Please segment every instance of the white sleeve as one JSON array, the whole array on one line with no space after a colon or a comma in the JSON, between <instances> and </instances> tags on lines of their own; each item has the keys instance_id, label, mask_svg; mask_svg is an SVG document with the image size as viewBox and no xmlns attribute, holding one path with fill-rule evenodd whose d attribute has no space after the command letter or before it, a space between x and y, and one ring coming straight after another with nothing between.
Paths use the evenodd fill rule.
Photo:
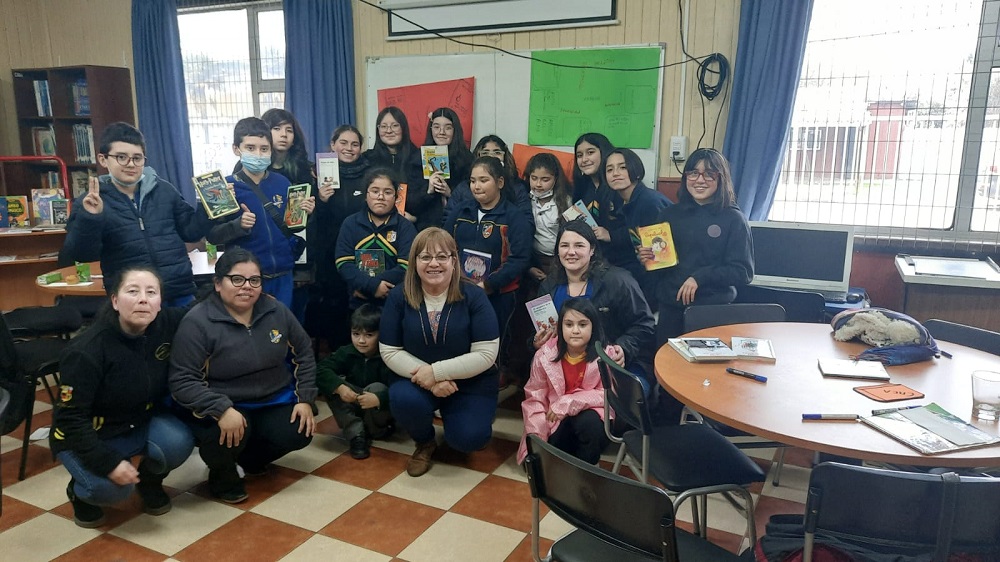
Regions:
<instances>
[{"instance_id":1,"label":"white sleeve","mask_svg":"<svg viewBox=\"0 0 1000 562\"><path fill-rule=\"evenodd\" d=\"M398 375L408 379L412 378L412 372L427 363L419 359L405 350L401 347L388 345L383 343L379 343L380 354L385 364L394 372Z\"/></svg>"},{"instance_id":2,"label":"white sleeve","mask_svg":"<svg viewBox=\"0 0 1000 562\"><path fill-rule=\"evenodd\" d=\"M493 340L474 342L470 345L470 351L456 357L436 362L432 364L434 374L436 381L464 379L471 378L480 374L487 370L496 360L499 348L499 337Z\"/></svg>"}]
</instances>

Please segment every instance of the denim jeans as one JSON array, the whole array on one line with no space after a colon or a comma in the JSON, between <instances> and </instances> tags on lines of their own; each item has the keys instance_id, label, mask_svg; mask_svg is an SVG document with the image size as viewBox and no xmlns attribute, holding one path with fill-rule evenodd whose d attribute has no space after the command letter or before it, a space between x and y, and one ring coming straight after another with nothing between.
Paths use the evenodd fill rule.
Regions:
<instances>
[{"instance_id":1,"label":"denim jeans","mask_svg":"<svg viewBox=\"0 0 1000 562\"><path fill-rule=\"evenodd\" d=\"M194 446L194 439L190 431L184 423L169 413L155 414L146 426L136 428L129 432L104 441L104 444L110 447L120 454L123 459L139 454L144 454L143 466L154 474L165 475L185 461L190 455ZM77 497L87 503L104 506L115 504L125 499L133 492L134 484L120 486L109 479L107 475L98 475L85 468L76 454L69 450L64 450L57 455L58 460L63 464L75 482L74 492Z\"/></svg>"}]
</instances>

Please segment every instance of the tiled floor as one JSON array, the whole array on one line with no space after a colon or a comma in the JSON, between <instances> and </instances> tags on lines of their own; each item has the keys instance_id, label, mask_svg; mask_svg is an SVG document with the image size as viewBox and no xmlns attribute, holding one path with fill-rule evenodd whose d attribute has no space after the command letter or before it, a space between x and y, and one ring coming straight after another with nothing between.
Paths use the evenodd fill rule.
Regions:
<instances>
[{"instance_id":1,"label":"tiled floor","mask_svg":"<svg viewBox=\"0 0 1000 562\"><path fill-rule=\"evenodd\" d=\"M205 484L207 469L196 453L164 482L173 497L173 511L157 518L142 513L137 498L107 510L108 524L94 531L76 527L64 491L69 474L52 459L45 440L29 445L28 479L17 482L21 428L0 439L3 489L3 513L0 517L0 559L21 562L48 560L124 560L133 561L256 560L447 561L530 561L531 500L524 476L513 460L522 428L519 410L500 408L491 445L467 457L440 448L433 469L421 478L410 478L403 470L414 445L404 436L375 444L369 460L352 460L326 405L321 403L319 433L308 448L281 459L266 476L247 478L249 501L233 506L211 500ZM771 513L802 512L811 453L789 449L779 488L767 483L754 487L759 534ZM709 509L710 539L734 551L742 533L742 519L724 500L712 501ZM543 549L569 529L567 524L548 513L541 527ZM47 426L52 417L46 394L40 391L33 427ZM761 466L770 469L773 449L753 452ZM690 510L682 507L679 519L690 518Z\"/></svg>"}]
</instances>

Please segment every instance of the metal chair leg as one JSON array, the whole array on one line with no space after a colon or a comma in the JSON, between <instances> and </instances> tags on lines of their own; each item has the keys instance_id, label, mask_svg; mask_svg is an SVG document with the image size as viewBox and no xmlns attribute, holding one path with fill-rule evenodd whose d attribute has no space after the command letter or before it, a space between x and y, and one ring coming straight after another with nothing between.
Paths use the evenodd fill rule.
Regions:
<instances>
[{"instance_id":1,"label":"metal chair leg","mask_svg":"<svg viewBox=\"0 0 1000 562\"><path fill-rule=\"evenodd\" d=\"M774 476L772 483L773 486L777 487L780 485L779 481L784 462L785 451L785 447L780 447L777 452L777 465L775 469Z\"/></svg>"}]
</instances>

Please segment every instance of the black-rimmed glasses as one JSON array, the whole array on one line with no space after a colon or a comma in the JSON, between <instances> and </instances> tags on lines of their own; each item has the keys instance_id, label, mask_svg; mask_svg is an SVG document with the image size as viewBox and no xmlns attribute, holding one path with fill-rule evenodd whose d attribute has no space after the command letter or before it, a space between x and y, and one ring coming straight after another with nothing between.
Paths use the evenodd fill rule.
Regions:
<instances>
[{"instance_id":1,"label":"black-rimmed glasses","mask_svg":"<svg viewBox=\"0 0 1000 562\"><path fill-rule=\"evenodd\" d=\"M143 166L148 159L143 155L130 155L120 153L116 154L108 154L105 156L113 158L121 166L125 166L131 163L136 166Z\"/></svg>"},{"instance_id":2,"label":"black-rimmed glasses","mask_svg":"<svg viewBox=\"0 0 1000 562\"><path fill-rule=\"evenodd\" d=\"M253 288L259 288L262 284L262 277L258 275L249 277L247 277L240 275L224 275L224 277L228 278L234 287L240 288L247 283Z\"/></svg>"}]
</instances>

